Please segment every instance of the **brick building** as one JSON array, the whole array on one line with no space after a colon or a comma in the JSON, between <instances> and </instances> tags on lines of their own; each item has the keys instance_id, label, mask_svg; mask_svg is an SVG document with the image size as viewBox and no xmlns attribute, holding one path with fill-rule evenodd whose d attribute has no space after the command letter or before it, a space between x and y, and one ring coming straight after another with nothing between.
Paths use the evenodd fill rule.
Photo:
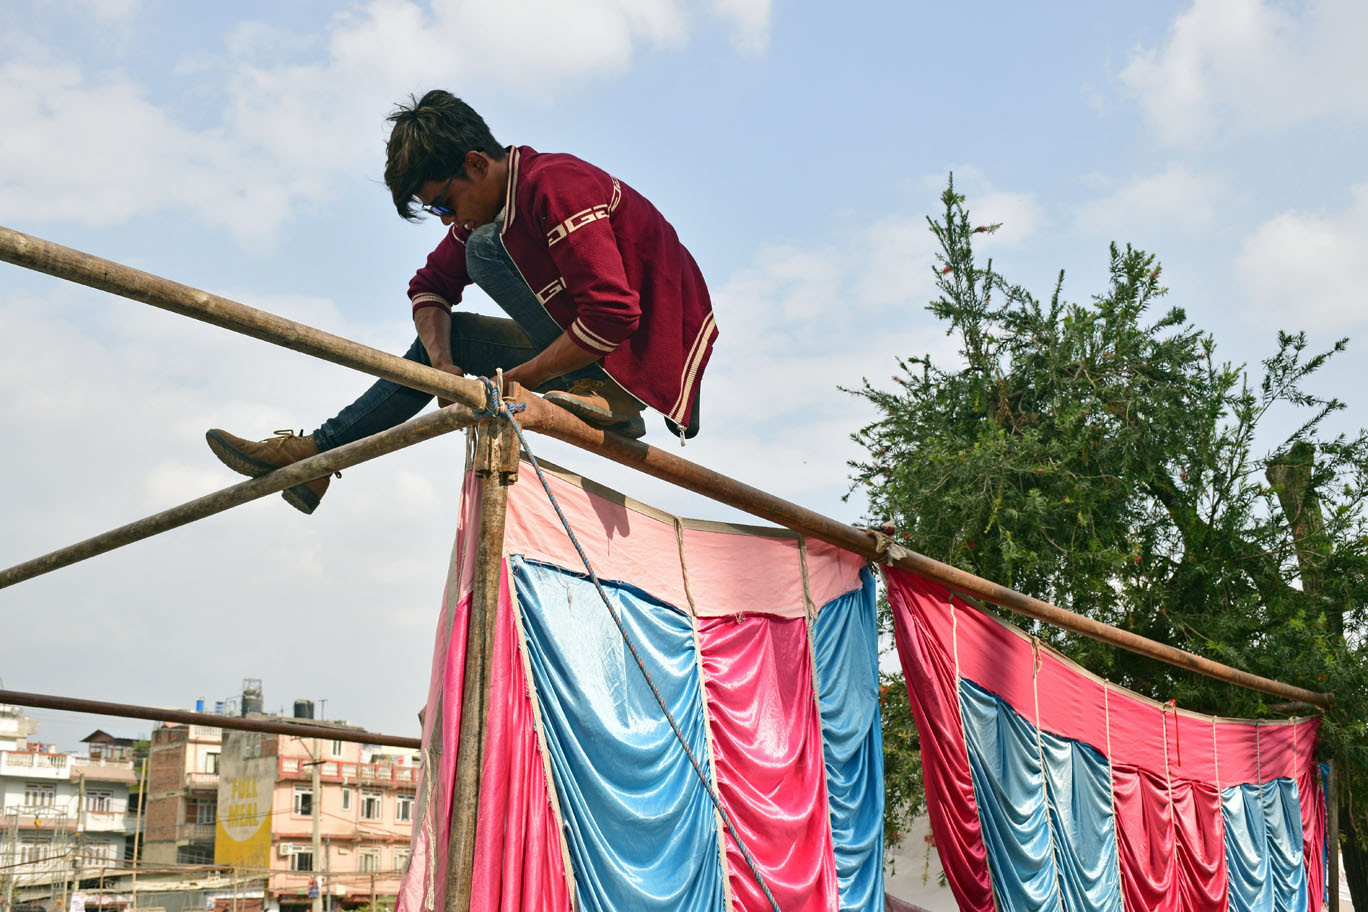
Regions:
<instances>
[{"instance_id":1,"label":"brick building","mask_svg":"<svg viewBox=\"0 0 1368 912\"><path fill-rule=\"evenodd\" d=\"M222 743L221 729L206 726L165 723L153 730L149 752L142 857L145 863L212 863L219 779L218 766Z\"/></svg>"}]
</instances>

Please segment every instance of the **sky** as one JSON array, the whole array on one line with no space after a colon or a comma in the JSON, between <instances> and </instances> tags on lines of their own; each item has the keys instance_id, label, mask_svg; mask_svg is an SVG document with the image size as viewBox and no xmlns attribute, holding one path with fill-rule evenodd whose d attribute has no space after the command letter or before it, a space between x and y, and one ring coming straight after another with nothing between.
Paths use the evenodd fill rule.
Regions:
<instances>
[{"instance_id":1,"label":"sky","mask_svg":"<svg viewBox=\"0 0 1368 912\"><path fill-rule=\"evenodd\" d=\"M1367 5L1352 0L1014 4L851 1L840 5L759 0L555 0L176 3L153 0L10 0L0 8L0 224L195 286L399 354L413 339L405 284L441 236L440 225L399 220L382 182L385 115L408 94L448 87L482 113L500 142L573 153L604 168L650 198L673 224L707 276L721 333L703 388L703 432L681 455L846 522L864 518L859 491L846 500L853 433L873 415L841 386L889 385L900 355L955 360L955 345L931 316L933 240L925 224L951 171L977 222L1004 222L980 248L1008 278L1046 296L1060 268L1071 301L1103 292L1109 242L1132 243L1161 256L1170 302L1216 336L1220 357L1253 365L1272 352L1277 329L1306 330L1317 348L1349 335L1350 352L1317 376L1314 391L1348 400L1337 427L1366 424L1361 362L1368 311ZM415 735L460 492L463 444L454 434L346 471L311 517L272 497L0 592L0 676L6 688L177 707L235 696L244 677L262 678L267 709L326 698L326 714L382 732ZM127 300L0 263L0 565L8 566L237 482L202 442L210 426L257 438L284 426L309 432L366 388L366 376ZM532 438L536 453L664 509L692 517L740 519L733 511L547 439ZM39 712L40 738L69 748L98 725L120 734L146 733L149 723ZM646 440L679 452L656 415ZM462 306L499 313L476 292Z\"/></svg>"}]
</instances>

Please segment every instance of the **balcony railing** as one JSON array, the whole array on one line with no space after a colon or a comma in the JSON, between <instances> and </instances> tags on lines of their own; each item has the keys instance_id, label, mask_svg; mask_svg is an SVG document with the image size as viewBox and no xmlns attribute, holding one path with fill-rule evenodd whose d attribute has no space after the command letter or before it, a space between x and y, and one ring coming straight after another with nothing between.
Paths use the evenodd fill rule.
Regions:
<instances>
[{"instance_id":1,"label":"balcony railing","mask_svg":"<svg viewBox=\"0 0 1368 912\"><path fill-rule=\"evenodd\" d=\"M215 825L211 823L185 823L179 825L177 829L177 840L182 839L196 841L207 841L215 839Z\"/></svg>"},{"instance_id":2,"label":"balcony railing","mask_svg":"<svg viewBox=\"0 0 1368 912\"><path fill-rule=\"evenodd\" d=\"M185 774L185 787L188 789L205 789L212 788L216 789L219 783L219 773L197 772L189 772Z\"/></svg>"},{"instance_id":3,"label":"balcony railing","mask_svg":"<svg viewBox=\"0 0 1368 912\"><path fill-rule=\"evenodd\" d=\"M65 754L52 754L22 751L0 751L0 772L13 771L17 774L32 778L69 778L70 757Z\"/></svg>"},{"instance_id":4,"label":"balcony railing","mask_svg":"<svg viewBox=\"0 0 1368 912\"><path fill-rule=\"evenodd\" d=\"M373 764L333 761L326 761L320 764L319 773L321 781L338 782L360 782L364 784L393 784L399 786L407 786L416 783L419 768L415 766L404 766L387 763ZM297 757L279 757L279 773L284 778L310 778L313 772L307 762Z\"/></svg>"},{"instance_id":5,"label":"balcony railing","mask_svg":"<svg viewBox=\"0 0 1368 912\"><path fill-rule=\"evenodd\" d=\"M93 811L87 810L82 814L84 826L87 831L114 831L121 832L127 829L128 814L123 811Z\"/></svg>"}]
</instances>

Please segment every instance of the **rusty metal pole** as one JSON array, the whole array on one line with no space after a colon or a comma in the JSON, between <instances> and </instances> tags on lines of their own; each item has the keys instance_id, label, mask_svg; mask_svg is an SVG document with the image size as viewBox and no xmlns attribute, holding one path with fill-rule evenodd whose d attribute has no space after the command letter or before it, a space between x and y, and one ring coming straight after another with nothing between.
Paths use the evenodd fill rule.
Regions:
<instances>
[{"instance_id":1,"label":"rusty metal pole","mask_svg":"<svg viewBox=\"0 0 1368 912\"><path fill-rule=\"evenodd\" d=\"M473 412L464 406L454 405L413 418L393 428L299 461L261 477L242 482L64 548L0 571L0 589L107 552L305 482L472 424L477 420Z\"/></svg>"},{"instance_id":2,"label":"rusty metal pole","mask_svg":"<svg viewBox=\"0 0 1368 912\"><path fill-rule=\"evenodd\" d=\"M1339 828L1338 783L1336 764L1333 759L1327 763L1326 792L1327 824L1328 888L1329 912L1340 912L1340 851Z\"/></svg>"},{"instance_id":3,"label":"rusty metal pole","mask_svg":"<svg viewBox=\"0 0 1368 912\"><path fill-rule=\"evenodd\" d=\"M502 568L508 485L516 481L518 446L510 425L505 420L482 425L476 453L476 472L481 478L479 544L468 617L462 693L462 701L445 884L444 912L470 912L471 895L480 784L490 698L490 683ZM448 593L448 597L459 597L459 593Z\"/></svg>"},{"instance_id":4,"label":"rusty metal pole","mask_svg":"<svg viewBox=\"0 0 1368 912\"><path fill-rule=\"evenodd\" d=\"M475 408L483 408L486 394L478 379L459 377L195 288L10 229L0 225L0 260L155 306L377 376Z\"/></svg>"},{"instance_id":5,"label":"rusty metal pole","mask_svg":"<svg viewBox=\"0 0 1368 912\"><path fill-rule=\"evenodd\" d=\"M335 728L262 718L244 718L155 707L6 690L0 690L0 702L19 706L196 725L246 731L330 739L351 742L410 748L421 748L421 739L345 728ZM146 772L146 759L144 759L144 777ZM139 814L144 809L140 801Z\"/></svg>"},{"instance_id":6,"label":"rusty metal pole","mask_svg":"<svg viewBox=\"0 0 1368 912\"><path fill-rule=\"evenodd\" d=\"M747 512L869 558L881 560L936 581L953 590L1147 657L1247 688L1323 708L1333 705L1333 696L1261 677L1071 612L928 557L898 547L890 554L882 553L873 534L825 516L637 440L631 440L593 428L562 409L513 385L506 397L527 407L519 417L521 425Z\"/></svg>"}]
</instances>

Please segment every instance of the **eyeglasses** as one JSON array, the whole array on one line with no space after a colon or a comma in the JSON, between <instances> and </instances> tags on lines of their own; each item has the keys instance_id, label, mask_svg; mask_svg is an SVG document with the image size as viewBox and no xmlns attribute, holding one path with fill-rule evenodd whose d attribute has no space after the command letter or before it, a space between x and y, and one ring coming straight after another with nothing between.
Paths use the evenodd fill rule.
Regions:
<instances>
[{"instance_id":1,"label":"eyeglasses","mask_svg":"<svg viewBox=\"0 0 1368 912\"><path fill-rule=\"evenodd\" d=\"M454 180L454 176L449 178L439 194L434 198L434 202L430 203L419 203L422 210L438 217L454 217L456 213L454 210L441 202L446 196L451 184Z\"/></svg>"}]
</instances>

